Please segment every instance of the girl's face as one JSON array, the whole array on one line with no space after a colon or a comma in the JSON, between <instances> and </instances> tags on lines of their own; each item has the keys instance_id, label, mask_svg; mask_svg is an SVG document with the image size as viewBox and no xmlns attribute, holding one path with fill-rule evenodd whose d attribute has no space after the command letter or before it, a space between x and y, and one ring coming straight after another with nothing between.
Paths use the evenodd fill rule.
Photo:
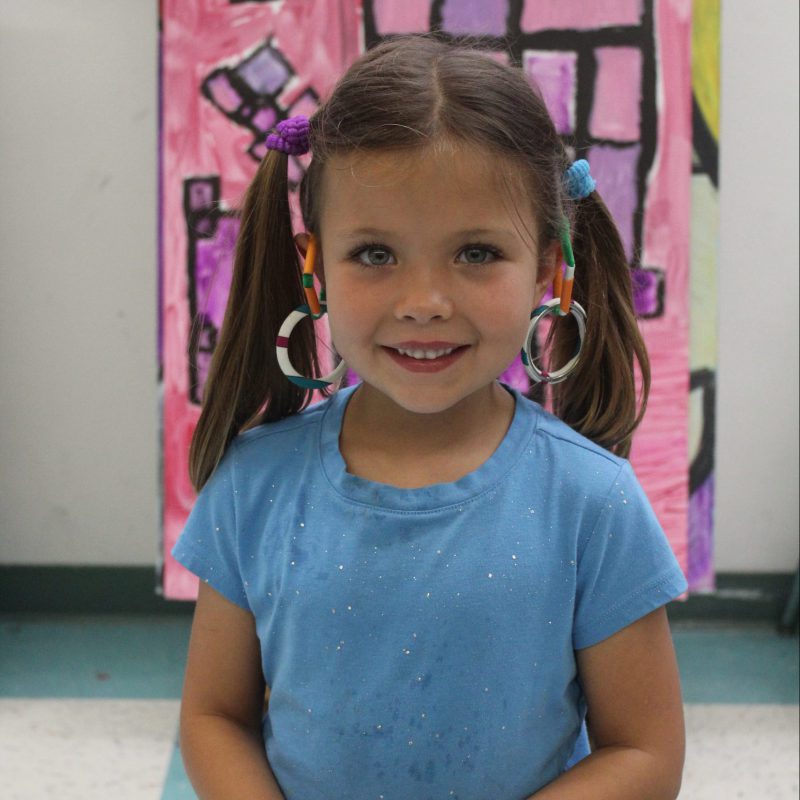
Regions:
<instances>
[{"instance_id":1,"label":"girl's face","mask_svg":"<svg viewBox=\"0 0 800 800\"><path fill-rule=\"evenodd\" d=\"M326 290L330 330L336 350L364 382L406 411L427 414L444 412L464 400L495 391L494 382L520 352L532 312L551 282L556 264L557 244L541 253L535 240L536 222L528 200L512 204L498 177L497 158L479 151L439 152L429 148L420 151L342 156L331 159L324 171L320 227L321 260L317 266Z\"/></svg>"}]
</instances>

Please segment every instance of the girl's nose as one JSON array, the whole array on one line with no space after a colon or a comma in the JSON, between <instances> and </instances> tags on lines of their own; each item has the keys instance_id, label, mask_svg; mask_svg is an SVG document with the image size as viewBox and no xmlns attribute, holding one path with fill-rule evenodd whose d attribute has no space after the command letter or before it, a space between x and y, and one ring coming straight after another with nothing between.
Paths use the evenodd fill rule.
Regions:
<instances>
[{"instance_id":1,"label":"girl's nose","mask_svg":"<svg viewBox=\"0 0 800 800\"><path fill-rule=\"evenodd\" d=\"M422 324L437 320L445 320L450 318L453 312L453 304L446 283L441 285L442 279L436 277L425 269L414 274L407 274L402 282L394 308L395 317L399 320L413 321Z\"/></svg>"}]
</instances>

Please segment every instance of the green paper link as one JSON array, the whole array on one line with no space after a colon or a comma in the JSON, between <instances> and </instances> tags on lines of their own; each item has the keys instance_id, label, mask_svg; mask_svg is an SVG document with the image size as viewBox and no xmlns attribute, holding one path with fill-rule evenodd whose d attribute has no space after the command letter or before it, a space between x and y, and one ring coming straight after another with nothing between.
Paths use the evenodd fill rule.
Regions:
<instances>
[{"instance_id":1,"label":"green paper link","mask_svg":"<svg viewBox=\"0 0 800 800\"><path fill-rule=\"evenodd\" d=\"M307 288L314 288L314 278L313 274L309 273L303 273L302 278L302 285Z\"/></svg>"},{"instance_id":2,"label":"green paper link","mask_svg":"<svg viewBox=\"0 0 800 800\"><path fill-rule=\"evenodd\" d=\"M575 263L570 238L570 228L568 219L564 216L562 219L562 227L560 233L560 238L564 259L568 266L575 267Z\"/></svg>"},{"instance_id":3,"label":"green paper link","mask_svg":"<svg viewBox=\"0 0 800 800\"><path fill-rule=\"evenodd\" d=\"M296 385L306 389L322 389L331 385L328 382L319 380L293 376L287 376L288 380Z\"/></svg>"},{"instance_id":4,"label":"green paper link","mask_svg":"<svg viewBox=\"0 0 800 800\"><path fill-rule=\"evenodd\" d=\"M327 307L324 301L324 291L323 295L320 299L320 313L316 314L312 313L310 308L307 303L299 306L294 310L305 314L311 317L312 319L317 320L321 319L327 313Z\"/></svg>"}]
</instances>

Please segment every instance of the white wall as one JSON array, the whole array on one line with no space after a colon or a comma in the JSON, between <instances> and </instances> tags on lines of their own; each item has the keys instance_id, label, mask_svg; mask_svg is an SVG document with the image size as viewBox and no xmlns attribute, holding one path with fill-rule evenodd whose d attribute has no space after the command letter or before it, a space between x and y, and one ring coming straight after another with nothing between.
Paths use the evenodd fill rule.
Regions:
<instances>
[{"instance_id":1,"label":"white wall","mask_svg":"<svg viewBox=\"0 0 800 800\"><path fill-rule=\"evenodd\" d=\"M0 0L0 385L0 563L137 565L155 562L158 521L157 489L156 296L157 3L153 0Z\"/></svg>"},{"instance_id":2,"label":"white wall","mask_svg":"<svg viewBox=\"0 0 800 800\"><path fill-rule=\"evenodd\" d=\"M156 357L156 222L157 20L155 0L0 0L0 495L0 564L151 565L155 560L158 520ZM770 0L768 14L761 3L726 2L722 26L721 220L717 458L717 564L720 571L790 571L796 567L798 548L798 11L797 0Z\"/></svg>"}]
</instances>

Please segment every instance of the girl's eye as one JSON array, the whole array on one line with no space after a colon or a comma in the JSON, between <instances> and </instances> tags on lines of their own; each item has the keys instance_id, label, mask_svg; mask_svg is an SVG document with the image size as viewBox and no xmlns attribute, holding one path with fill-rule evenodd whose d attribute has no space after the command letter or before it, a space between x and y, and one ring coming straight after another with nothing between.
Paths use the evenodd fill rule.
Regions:
<instances>
[{"instance_id":1,"label":"girl's eye","mask_svg":"<svg viewBox=\"0 0 800 800\"><path fill-rule=\"evenodd\" d=\"M465 263L475 265L483 265L501 257L501 253L494 248L489 246L476 244L465 247L461 252L467 258Z\"/></svg>"},{"instance_id":2,"label":"girl's eye","mask_svg":"<svg viewBox=\"0 0 800 800\"><path fill-rule=\"evenodd\" d=\"M351 257L358 263L366 267L378 267L390 265L391 254L387 248L379 245L368 245L353 253Z\"/></svg>"}]
</instances>

